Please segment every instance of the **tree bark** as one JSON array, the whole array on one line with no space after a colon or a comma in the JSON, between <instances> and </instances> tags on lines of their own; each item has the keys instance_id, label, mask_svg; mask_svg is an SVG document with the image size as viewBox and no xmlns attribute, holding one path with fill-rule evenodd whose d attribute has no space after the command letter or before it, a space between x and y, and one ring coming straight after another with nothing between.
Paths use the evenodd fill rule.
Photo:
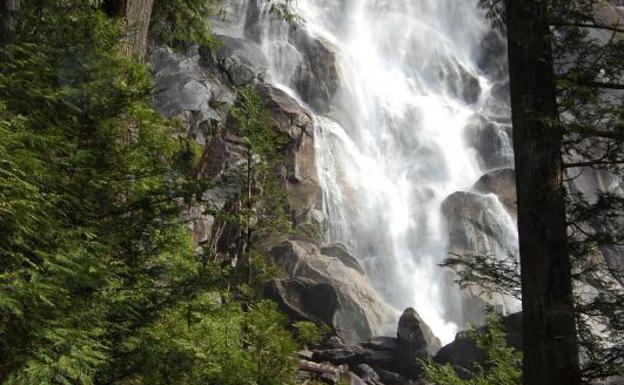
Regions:
<instances>
[{"instance_id":1,"label":"tree bark","mask_svg":"<svg viewBox=\"0 0 624 385\"><path fill-rule=\"evenodd\" d=\"M11 41L15 32L17 20L21 7L20 0L3 0L4 3L0 6L0 47L5 45Z\"/></svg>"},{"instance_id":2,"label":"tree bark","mask_svg":"<svg viewBox=\"0 0 624 385\"><path fill-rule=\"evenodd\" d=\"M561 153L562 131L558 124L555 80L553 66L547 4L546 0L506 0L506 5L514 147L517 187L518 223L521 269L524 341L523 380L525 385L580 384L579 362L571 277L571 266L568 251L563 179L563 165Z\"/></svg>"},{"instance_id":3,"label":"tree bark","mask_svg":"<svg viewBox=\"0 0 624 385\"><path fill-rule=\"evenodd\" d=\"M147 51L147 40L151 16L154 0L127 0L125 12L125 26L126 40L122 49L124 53L130 56L136 56L140 58L144 57Z\"/></svg>"},{"instance_id":4,"label":"tree bark","mask_svg":"<svg viewBox=\"0 0 624 385\"><path fill-rule=\"evenodd\" d=\"M104 2L104 8L108 14L114 17L124 17L124 26L125 38L122 47L122 52L129 56L135 56L141 58L145 56L147 49L147 40L154 0L108 0Z\"/></svg>"}]
</instances>

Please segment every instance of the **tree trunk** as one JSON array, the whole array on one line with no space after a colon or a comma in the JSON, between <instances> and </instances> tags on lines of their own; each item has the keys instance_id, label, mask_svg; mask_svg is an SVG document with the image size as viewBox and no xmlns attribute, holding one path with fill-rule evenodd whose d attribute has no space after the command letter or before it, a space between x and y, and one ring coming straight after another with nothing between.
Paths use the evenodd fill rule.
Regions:
<instances>
[{"instance_id":1,"label":"tree trunk","mask_svg":"<svg viewBox=\"0 0 624 385\"><path fill-rule=\"evenodd\" d=\"M127 55L133 55L143 59L147 51L147 39L153 5L154 0L127 0L125 14L125 25L126 41L123 50Z\"/></svg>"},{"instance_id":2,"label":"tree trunk","mask_svg":"<svg viewBox=\"0 0 624 385\"><path fill-rule=\"evenodd\" d=\"M12 40L16 28L17 18L21 8L20 5L20 0L3 0L4 4L0 6L0 47L5 45Z\"/></svg>"},{"instance_id":3,"label":"tree trunk","mask_svg":"<svg viewBox=\"0 0 624 385\"><path fill-rule=\"evenodd\" d=\"M125 38L122 47L122 52L129 56L136 56L142 59L145 55L147 50L147 39L154 0L106 0L103 6L107 13L113 17L124 17L124 24Z\"/></svg>"},{"instance_id":4,"label":"tree trunk","mask_svg":"<svg viewBox=\"0 0 624 385\"><path fill-rule=\"evenodd\" d=\"M571 266L568 252L561 149L562 133L559 127L549 25L547 21L548 6L546 0L507 0L506 5L513 129L518 207L518 227L521 265L524 342L523 379L525 385L580 384L579 362L571 277Z\"/></svg>"}]
</instances>

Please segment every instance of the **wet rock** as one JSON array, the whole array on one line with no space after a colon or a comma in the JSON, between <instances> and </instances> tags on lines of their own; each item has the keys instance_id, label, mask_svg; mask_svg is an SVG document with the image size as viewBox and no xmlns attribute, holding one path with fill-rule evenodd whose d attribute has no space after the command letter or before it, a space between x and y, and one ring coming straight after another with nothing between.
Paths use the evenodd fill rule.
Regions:
<instances>
[{"instance_id":1,"label":"wet rock","mask_svg":"<svg viewBox=\"0 0 624 385\"><path fill-rule=\"evenodd\" d=\"M463 259L467 261L478 256L484 257L488 256L504 259L517 257L517 244L516 225L505 209L494 195L484 195L474 192L461 191L452 194L442 203L442 211L447 223L448 237L448 251L455 258ZM478 323L482 322L485 308L490 305L495 307L503 313L517 311L519 304L515 299L501 294L488 292L477 285L469 285L462 289L462 313L461 318L454 319L458 322L471 322ZM453 271L449 269L447 279L450 285L456 278L455 273L464 267L455 267Z\"/></svg>"},{"instance_id":2,"label":"wet rock","mask_svg":"<svg viewBox=\"0 0 624 385\"><path fill-rule=\"evenodd\" d=\"M377 336L361 343L362 346L368 348L372 350L383 351L396 351L397 347L397 338L393 337Z\"/></svg>"},{"instance_id":3,"label":"wet rock","mask_svg":"<svg viewBox=\"0 0 624 385\"><path fill-rule=\"evenodd\" d=\"M507 50L506 39L501 35L500 31L494 29L489 31L482 40L478 58L476 63L478 67L483 73L487 73L492 79L505 79L508 77L507 62Z\"/></svg>"},{"instance_id":4,"label":"wet rock","mask_svg":"<svg viewBox=\"0 0 624 385\"><path fill-rule=\"evenodd\" d=\"M322 254L319 247L312 241L304 239L289 239L271 248L270 253L272 259L284 272L287 278L304 278L318 284L324 284L335 291L335 306L328 307L325 303L326 299L322 296L316 300L316 306L323 308L327 307L328 311L322 315L327 324L335 329L338 336L349 344L366 339L377 333L379 326L391 317L392 312L381 300L364 276L352 268L347 266L338 259L329 257ZM320 309L311 310L313 301L309 301L307 313L319 314Z\"/></svg>"},{"instance_id":5,"label":"wet rock","mask_svg":"<svg viewBox=\"0 0 624 385\"><path fill-rule=\"evenodd\" d=\"M265 286L265 295L277 302L281 310L290 316L292 320L301 321L311 321L320 324L324 324L331 325L333 321L333 315L337 307L337 295L335 290L331 285L324 283L315 283L314 281L300 277L289 279L274 279Z\"/></svg>"},{"instance_id":6,"label":"wet rock","mask_svg":"<svg viewBox=\"0 0 624 385\"><path fill-rule=\"evenodd\" d=\"M386 370L395 371L399 369L397 365L397 356L396 352L392 351L383 351L369 350L364 357L364 362L372 366L382 368Z\"/></svg>"},{"instance_id":7,"label":"wet rock","mask_svg":"<svg viewBox=\"0 0 624 385\"><path fill-rule=\"evenodd\" d=\"M357 374L365 381L369 383L373 383L381 381L380 380L380 378L376 371L370 366L367 364L359 364L354 370L356 374Z\"/></svg>"},{"instance_id":8,"label":"wet rock","mask_svg":"<svg viewBox=\"0 0 624 385\"><path fill-rule=\"evenodd\" d=\"M250 41L233 37L221 35L216 35L220 42L219 47L212 52L212 60L215 65L219 66L226 75L230 83L234 86L241 86L249 84L258 79L262 79L268 68L268 64L262 51L258 45Z\"/></svg>"},{"instance_id":9,"label":"wet rock","mask_svg":"<svg viewBox=\"0 0 624 385\"><path fill-rule=\"evenodd\" d=\"M313 123L312 114L304 107L284 91L271 85L261 83L256 86L256 90L265 102L267 108L271 113L272 124L275 128L284 133L294 140L300 140L303 135L313 135Z\"/></svg>"},{"instance_id":10,"label":"wet rock","mask_svg":"<svg viewBox=\"0 0 624 385\"><path fill-rule=\"evenodd\" d=\"M365 271L357 259L350 254L347 249L346 246L340 243L335 243L320 248L322 254L327 256L336 258L340 260L345 265L354 269L361 274L365 276Z\"/></svg>"},{"instance_id":11,"label":"wet rock","mask_svg":"<svg viewBox=\"0 0 624 385\"><path fill-rule=\"evenodd\" d=\"M461 64L453 60L437 63L438 68L440 84L446 84L446 91L451 95L469 105L474 104L479 100L482 90L478 76L470 71Z\"/></svg>"},{"instance_id":12,"label":"wet rock","mask_svg":"<svg viewBox=\"0 0 624 385\"><path fill-rule=\"evenodd\" d=\"M474 116L465 129L465 139L468 145L476 149L479 161L482 168L488 170L509 167L513 165L513 151L511 125L506 122L498 122L492 119L488 119L482 116Z\"/></svg>"},{"instance_id":13,"label":"wet rock","mask_svg":"<svg viewBox=\"0 0 624 385\"><path fill-rule=\"evenodd\" d=\"M503 206L495 197L467 191L460 191L452 194L445 199L442 205L442 212L446 219L449 235L449 251L456 255L472 256L477 255L494 255L505 256L509 254L515 255L517 248L516 244L515 227L509 220L504 221L505 211Z\"/></svg>"},{"instance_id":14,"label":"wet rock","mask_svg":"<svg viewBox=\"0 0 624 385\"><path fill-rule=\"evenodd\" d=\"M381 382L386 385L403 385L407 383L406 378L399 374L395 372L390 371L379 368L374 368L375 372L377 373L379 377Z\"/></svg>"},{"instance_id":15,"label":"wet rock","mask_svg":"<svg viewBox=\"0 0 624 385\"><path fill-rule=\"evenodd\" d=\"M515 217L517 216L516 197L516 192L515 173L514 169L506 168L491 171L482 176L473 187L473 191L476 191L485 194L491 193L496 194L509 213Z\"/></svg>"},{"instance_id":16,"label":"wet rock","mask_svg":"<svg viewBox=\"0 0 624 385\"><path fill-rule=\"evenodd\" d=\"M397 335L397 362L400 372L411 378L416 378L421 372L419 360L426 360L434 354L440 349L440 343L439 339L435 337L428 325L424 322L413 308L408 308L399 319Z\"/></svg>"},{"instance_id":17,"label":"wet rock","mask_svg":"<svg viewBox=\"0 0 624 385\"><path fill-rule=\"evenodd\" d=\"M290 142L285 149L286 158L284 164L287 198L293 214L293 220L296 227L306 223L311 223L315 225L322 220L321 199L322 194L316 170L313 121L310 112L303 107L294 99L280 89L266 85L259 85L257 89L260 96L264 98L267 107L271 113L271 121L274 128L288 135Z\"/></svg>"},{"instance_id":18,"label":"wet rock","mask_svg":"<svg viewBox=\"0 0 624 385\"><path fill-rule=\"evenodd\" d=\"M482 91L478 78L462 66L460 65L458 69L459 84L454 91L458 96L468 104L474 104L478 101Z\"/></svg>"},{"instance_id":19,"label":"wet rock","mask_svg":"<svg viewBox=\"0 0 624 385\"><path fill-rule=\"evenodd\" d=\"M364 363L365 357L369 352L357 345L350 346L336 349L319 350L314 352L313 361L318 362L329 362L335 365L343 365L356 366Z\"/></svg>"},{"instance_id":20,"label":"wet rock","mask_svg":"<svg viewBox=\"0 0 624 385\"><path fill-rule=\"evenodd\" d=\"M302 99L316 111L322 113L326 113L329 109L330 103L337 90L339 83L339 79L336 61L336 50L328 41L310 36L304 29L299 28L293 30L291 39L302 55L302 59L296 69L294 77L294 85Z\"/></svg>"}]
</instances>

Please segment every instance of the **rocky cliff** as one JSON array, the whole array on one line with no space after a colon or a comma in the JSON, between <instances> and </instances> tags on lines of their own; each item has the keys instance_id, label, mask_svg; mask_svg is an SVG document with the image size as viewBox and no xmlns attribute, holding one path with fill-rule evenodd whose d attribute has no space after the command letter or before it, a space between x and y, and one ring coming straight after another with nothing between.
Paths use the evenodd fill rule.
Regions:
<instances>
[{"instance_id":1,"label":"rocky cliff","mask_svg":"<svg viewBox=\"0 0 624 385\"><path fill-rule=\"evenodd\" d=\"M198 177L215 182L214 187L204 193L205 205L191 208L189 215L195 240L209 247L224 260L232 258L228 245L232 241L224 224L217 219L218 215L205 214L229 210L236 191L233 181L235 168L243 161L244 149L230 113L238 87L253 86L270 111L272 128L286 134L288 141L283 150L284 160L278 173L290 207L290 216L299 236L289 236L263 241L267 253L283 272L283 277L272 281L265 291L294 319L303 319L326 323L347 343L354 343L380 334L382 325L395 317L368 282L365 271L344 245L323 243L319 234L323 216L321 194L315 160L313 116L311 109L325 110L335 88L337 74L332 64L333 57L329 43L313 38L300 29L292 28L292 41L308 56L303 65L298 68L300 82L296 85L303 101L267 80L268 60L254 39L241 36L241 32L252 31L262 10L253 1L248 3L245 20L237 20L242 11L232 4L216 22L221 44L215 48L191 46L182 51L163 46L151 47L149 58L155 81L155 108L165 116L179 118L186 126L189 134L204 150L196 172Z\"/></svg>"}]
</instances>

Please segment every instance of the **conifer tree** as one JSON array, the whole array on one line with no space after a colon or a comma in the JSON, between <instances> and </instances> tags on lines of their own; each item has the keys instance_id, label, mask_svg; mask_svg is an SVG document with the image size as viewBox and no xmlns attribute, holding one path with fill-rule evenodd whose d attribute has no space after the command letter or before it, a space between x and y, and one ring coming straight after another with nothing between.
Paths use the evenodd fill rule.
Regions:
<instances>
[{"instance_id":1,"label":"conifer tree","mask_svg":"<svg viewBox=\"0 0 624 385\"><path fill-rule=\"evenodd\" d=\"M208 184L192 179L185 136L180 126L159 116L150 106L151 83L148 69L130 56L121 54L119 43L124 34L123 23L102 11L100 1L65 0L52 2L34 0L24 4L14 41L0 50L0 302L0 384L38 385L47 384L206 384L290 383L293 379L295 346L284 318L272 303L254 298L232 298L229 287L232 271L201 258L181 215L187 204L199 200Z\"/></svg>"}]
</instances>

